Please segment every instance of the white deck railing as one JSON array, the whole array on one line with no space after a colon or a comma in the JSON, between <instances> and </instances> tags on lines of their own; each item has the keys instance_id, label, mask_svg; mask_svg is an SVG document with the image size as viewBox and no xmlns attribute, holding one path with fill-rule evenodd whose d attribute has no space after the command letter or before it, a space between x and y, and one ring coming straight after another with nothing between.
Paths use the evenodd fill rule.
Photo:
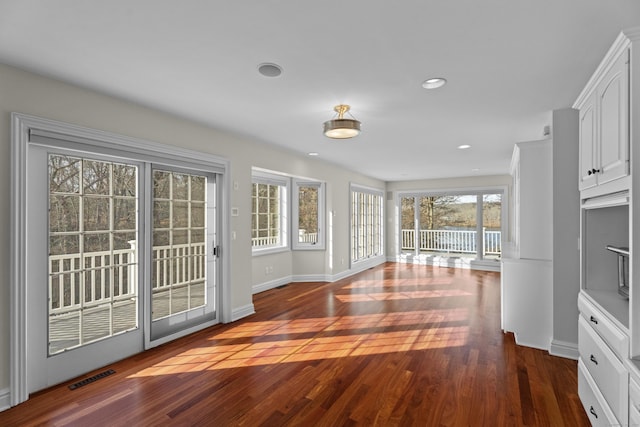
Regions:
<instances>
[{"instance_id":1,"label":"white deck railing","mask_svg":"<svg viewBox=\"0 0 640 427\"><path fill-rule=\"evenodd\" d=\"M420 230L419 237L419 250L422 252L440 252L464 254L473 254L477 253L476 240L477 231L473 230ZM488 231L484 230L484 248L483 255L501 255L501 231ZM415 250L415 230L407 229L401 230L401 240L402 250Z\"/></svg>"},{"instance_id":2,"label":"white deck railing","mask_svg":"<svg viewBox=\"0 0 640 427\"><path fill-rule=\"evenodd\" d=\"M53 255L49 257L50 268L49 285L49 304L50 314L60 314L100 305L105 303L131 299L137 295L137 265L135 245L131 244L131 248L113 251L89 252L82 255L77 254ZM151 290L155 293L177 286L204 280L206 269L205 243L153 247L153 262L154 278ZM84 269L84 281L80 278Z\"/></svg>"}]
</instances>

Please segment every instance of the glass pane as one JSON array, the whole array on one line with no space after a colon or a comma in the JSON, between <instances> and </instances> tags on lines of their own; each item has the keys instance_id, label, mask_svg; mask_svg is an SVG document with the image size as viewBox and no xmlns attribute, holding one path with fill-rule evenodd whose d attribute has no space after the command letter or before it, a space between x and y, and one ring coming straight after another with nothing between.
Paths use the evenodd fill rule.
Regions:
<instances>
[{"instance_id":1,"label":"glass pane","mask_svg":"<svg viewBox=\"0 0 640 427\"><path fill-rule=\"evenodd\" d=\"M153 224L154 228L170 228L170 212L171 201L157 201L157 200L153 202Z\"/></svg>"},{"instance_id":2,"label":"glass pane","mask_svg":"<svg viewBox=\"0 0 640 427\"><path fill-rule=\"evenodd\" d=\"M84 197L83 218L84 231L94 231L109 230L110 228L109 214L110 204L110 198L106 197L92 197L88 196Z\"/></svg>"},{"instance_id":3,"label":"glass pane","mask_svg":"<svg viewBox=\"0 0 640 427\"><path fill-rule=\"evenodd\" d=\"M172 244L173 245L185 245L189 243L188 239L189 235L189 231L187 230L177 230L172 232L173 239Z\"/></svg>"},{"instance_id":4,"label":"glass pane","mask_svg":"<svg viewBox=\"0 0 640 427\"><path fill-rule=\"evenodd\" d=\"M84 250L85 253L98 252L109 252L111 248L110 245L110 233L100 233L96 234L87 234L83 236Z\"/></svg>"},{"instance_id":5,"label":"glass pane","mask_svg":"<svg viewBox=\"0 0 640 427\"><path fill-rule=\"evenodd\" d=\"M401 200L401 246L402 252L415 252L415 197L403 197Z\"/></svg>"},{"instance_id":6,"label":"glass pane","mask_svg":"<svg viewBox=\"0 0 640 427\"><path fill-rule=\"evenodd\" d=\"M191 176L191 201L200 201L204 202L206 193L205 194L206 184L206 178L201 176Z\"/></svg>"},{"instance_id":7,"label":"glass pane","mask_svg":"<svg viewBox=\"0 0 640 427\"><path fill-rule=\"evenodd\" d=\"M114 251L118 251L125 250L129 251L135 249L137 244L136 239L136 232L120 232L118 233L113 233L113 247Z\"/></svg>"},{"instance_id":8,"label":"glass pane","mask_svg":"<svg viewBox=\"0 0 640 427\"><path fill-rule=\"evenodd\" d=\"M204 203L196 202L191 202L191 227L204 227L205 223L205 207Z\"/></svg>"},{"instance_id":9,"label":"glass pane","mask_svg":"<svg viewBox=\"0 0 640 427\"><path fill-rule=\"evenodd\" d=\"M170 244L170 232L168 231L154 231L153 234L153 246L154 248L158 246L169 246Z\"/></svg>"},{"instance_id":10,"label":"glass pane","mask_svg":"<svg viewBox=\"0 0 640 427\"><path fill-rule=\"evenodd\" d=\"M137 176L136 178L137 168L132 166L117 164L113 164L113 196L136 197Z\"/></svg>"},{"instance_id":11,"label":"glass pane","mask_svg":"<svg viewBox=\"0 0 640 427\"><path fill-rule=\"evenodd\" d=\"M299 202L298 207L298 215L299 219L298 224L298 243L317 243L318 239L318 201L319 187L313 186L300 186L298 189L298 198Z\"/></svg>"},{"instance_id":12,"label":"glass pane","mask_svg":"<svg viewBox=\"0 0 640 427\"><path fill-rule=\"evenodd\" d=\"M175 229L176 227L183 228L189 226L189 203L185 201L173 201L173 223L172 225Z\"/></svg>"},{"instance_id":13,"label":"glass pane","mask_svg":"<svg viewBox=\"0 0 640 427\"><path fill-rule=\"evenodd\" d=\"M170 199L171 183L171 175L169 172L161 171L153 171L153 178L154 182L153 187L153 197L156 199Z\"/></svg>"},{"instance_id":14,"label":"glass pane","mask_svg":"<svg viewBox=\"0 0 640 427\"><path fill-rule=\"evenodd\" d=\"M49 222L50 232L79 232L80 207L80 196L72 196L52 195L50 199Z\"/></svg>"},{"instance_id":15,"label":"glass pane","mask_svg":"<svg viewBox=\"0 0 640 427\"><path fill-rule=\"evenodd\" d=\"M81 159L67 156L53 155L49 155L49 181L50 193L80 193L80 179Z\"/></svg>"},{"instance_id":16,"label":"glass pane","mask_svg":"<svg viewBox=\"0 0 640 427\"><path fill-rule=\"evenodd\" d=\"M476 257L476 223L477 195L439 195L437 196L420 196L420 252L424 253L453 254L472 257Z\"/></svg>"},{"instance_id":17,"label":"glass pane","mask_svg":"<svg viewBox=\"0 0 640 427\"><path fill-rule=\"evenodd\" d=\"M173 200L189 200L189 175L173 173Z\"/></svg>"},{"instance_id":18,"label":"glass pane","mask_svg":"<svg viewBox=\"0 0 640 427\"><path fill-rule=\"evenodd\" d=\"M79 254L80 251L79 246L79 235L50 235L49 244L49 252L50 256L63 255Z\"/></svg>"},{"instance_id":19,"label":"glass pane","mask_svg":"<svg viewBox=\"0 0 640 427\"><path fill-rule=\"evenodd\" d=\"M111 164L104 162L88 160L83 160L83 180L84 194L110 195L111 171Z\"/></svg>"},{"instance_id":20,"label":"glass pane","mask_svg":"<svg viewBox=\"0 0 640 427\"><path fill-rule=\"evenodd\" d=\"M114 201L114 215L113 224L114 230L132 230L136 228L137 211L136 210L136 199L130 198L116 198Z\"/></svg>"},{"instance_id":21,"label":"glass pane","mask_svg":"<svg viewBox=\"0 0 640 427\"><path fill-rule=\"evenodd\" d=\"M483 220L484 240L484 258L500 258L501 254L501 212L502 194L498 193L499 194L487 194L483 195L483 211L482 216Z\"/></svg>"}]
</instances>

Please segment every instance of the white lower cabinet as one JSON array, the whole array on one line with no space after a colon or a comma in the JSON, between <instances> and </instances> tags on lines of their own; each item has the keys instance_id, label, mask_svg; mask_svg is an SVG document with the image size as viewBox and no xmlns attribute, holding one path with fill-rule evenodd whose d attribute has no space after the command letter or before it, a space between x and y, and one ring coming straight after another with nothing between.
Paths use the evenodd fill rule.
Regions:
<instances>
[{"instance_id":1,"label":"white lower cabinet","mask_svg":"<svg viewBox=\"0 0 640 427\"><path fill-rule=\"evenodd\" d=\"M581 358L578 363L578 390L581 402L593 426L609 426L620 425L614 414L609 407L600 392L595 382L589 373Z\"/></svg>"},{"instance_id":2,"label":"white lower cabinet","mask_svg":"<svg viewBox=\"0 0 640 427\"><path fill-rule=\"evenodd\" d=\"M620 360L603 340L588 323L582 315L579 319L579 353L583 365L587 370L607 405L615 415L616 419L626 423L628 411L628 393L629 375L627 370Z\"/></svg>"},{"instance_id":3,"label":"white lower cabinet","mask_svg":"<svg viewBox=\"0 0 640 427\"><path fill-rule=\"evenodd\" d=\"M578 385L580 398L593 426L630 425L640 426L640 389L630 377L628 360L629 348L628 332L620 327L602 312L599 306L592 301L585 293L581 292L578 299L578 305L580 312L578 323L579 358L578 367Z\"/></svg>"}]
</instances>

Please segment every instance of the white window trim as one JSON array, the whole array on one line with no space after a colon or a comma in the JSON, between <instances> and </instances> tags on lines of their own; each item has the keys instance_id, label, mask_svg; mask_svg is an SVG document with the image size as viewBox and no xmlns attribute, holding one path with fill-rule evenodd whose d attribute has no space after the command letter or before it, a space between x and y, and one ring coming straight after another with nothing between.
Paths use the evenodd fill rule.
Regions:
<instances>
[{"instance_id":1,"label":"white window trim","mask_svg":"<svg viewBox=\"0 0 640 427\"><path fill-rule=\"evenodd\" d=\"M292 250L325 250L326 246L325 217L326 206L325 201L325 186L324 182L293 178L292 195L293 193L292 202ZM298 236L299 230L299 187L314 187L318 188L318 215L317 219L318 231L318 239L316 243L307 243L299 242Z\"/></svg>"},{"instance_id":2,"label":"white window trim","mask_svg":"<svg viewBox=\"0 0 640 427\"><path fill-rule=\"evenodd\" d=\"M34 131L55 137L55 134L74 139L88 147L94 147L96 152L106 153L110 150L116 150L121 153L130 153L132 158L148 160L160 164L175 165L182 162L209 170L214 167L216 173L221 173L220 185L221 229L220 242L223 247L230 248L230 235L227 231L230 227L230 181L229 177L230 165L229 160L210 154L125 136L19 113L11 113L10 227L10 316L9 321L10 339L9 359L10 372L9 402L12 407L28 399L27 366L27 295L26 291L27 275L26 267L27 251L26 238L27 194L27 157L30 131ZM223 322L232 321L231 305L230 280L231 264L229 255L220 258L221 265L220 284L221 311L219 319Z\"/></svg>"}]
</instances>

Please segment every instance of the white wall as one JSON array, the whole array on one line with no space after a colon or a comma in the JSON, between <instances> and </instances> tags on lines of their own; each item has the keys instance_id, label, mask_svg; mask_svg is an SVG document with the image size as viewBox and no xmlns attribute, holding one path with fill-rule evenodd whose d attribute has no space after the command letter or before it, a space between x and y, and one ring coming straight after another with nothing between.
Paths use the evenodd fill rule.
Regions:
<instances>
[{"instance_id":1,"label":"white wall","mask_svg":"<svg viewBox=\"0 0 640 427\"><path fill-rule=\"evenodd\" d=\"M384 182L347 171L317 159L278 149L273 146L233 135L187 120L122 100L6 66L0 65L0 198L5 201L0 208L0 325L0 391L9 387L9 207L7 202L10 198L10 112L18 112L166 144L177 145L227 158L231 164L231 180L238 183L238 189L231 191L230 206L239 208L239 216L231 218L231 226L237 237L231 244L231 310L252 305L252 286L264 280L264 264L273 265L272 279L285 278L295 275L334 275L347 270L348 264L340 264L341 259L348 259L349 247L348 203L350 181L384 190ZM333 234L328 240L327 251L286 253L252 258L250 222L251 200L251 169L255 166L327 181L327 210L337 212L333 219Z\"/></svg>"},{"instance_id":2,"label":"white wall","mask_svg":"<svg viewBox=\"0 0 640 427\"><path fill-rule=\"evenodd\" d=\"M579 169L578 164L579 149L578 128L578 111L570 108L553 111L553 149L553 279L553 307L553 334L552 353L562 353L562 347L577 347L578 337L578 316L577 299L580 287L579 278L580 259L578 242L580 231L580 196L578 188Z\"/></svg>"}]
</instances>

